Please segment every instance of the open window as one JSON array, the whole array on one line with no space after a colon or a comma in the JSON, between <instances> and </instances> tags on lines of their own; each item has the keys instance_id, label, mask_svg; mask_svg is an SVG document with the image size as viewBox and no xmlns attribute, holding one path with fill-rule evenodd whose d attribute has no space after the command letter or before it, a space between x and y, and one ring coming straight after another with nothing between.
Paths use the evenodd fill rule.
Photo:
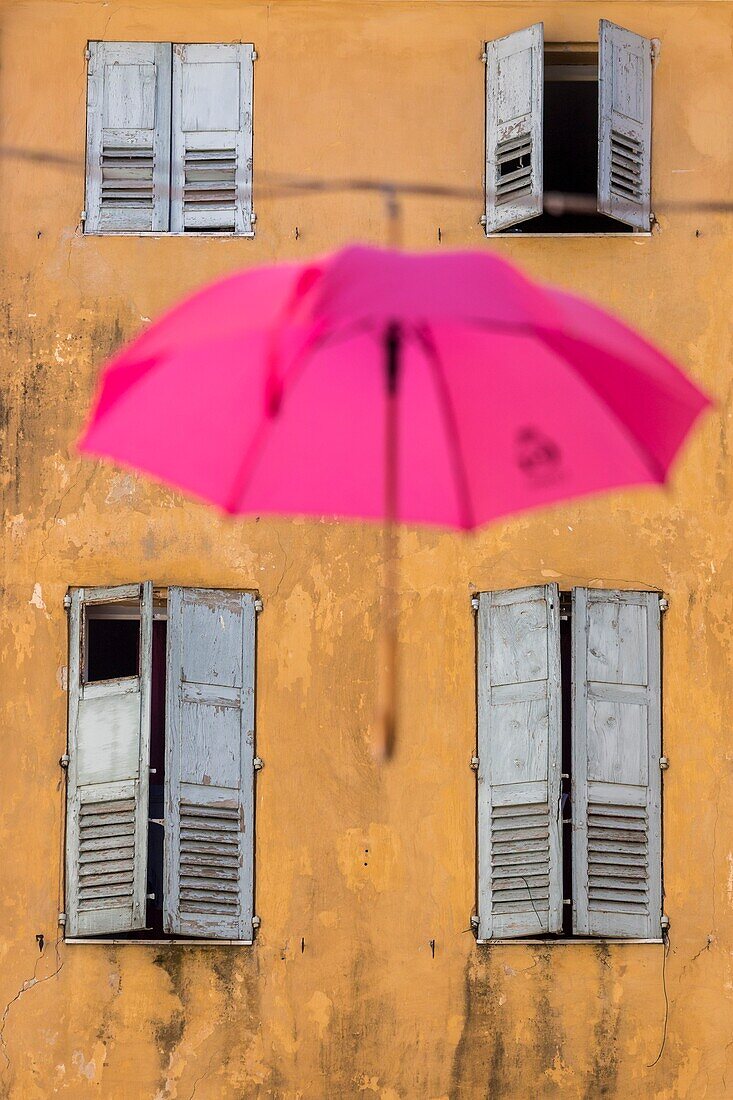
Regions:
<instances>
[{"instance_id":1,"label":"open window","mask_svg":"<svg viewBox=\"0 0 733 1100\"><path fill-rule=\"evenodd\" d=\"M562 597L556 585L480 593L478 614L478 826L479 940L558 935L658 940L662 935L660 610L658 593L577 588Z\"/></svg>"},{"instance_id":2,"label":"open window","mask_svg":"<svg viewBox=\"0 0 733 1100\"><path fill-rule=\"evenodd\" d=\"M159 939L186 936L251 942L253 929L254 663L255 631L254 597L248 592L172 588L157 594L148 583L103 589L74 589L71 594L69 681L69 751L67 808L67 935L72 938L107 936Z\"/></svg>"},{"instance_id":3,"label":"open window","mask_svg":"<svg viewBox=\"0 0 733 1100\"><path fill-rule=\"evenodd\" d=\"M545 43L542 23L486 44L486 230L490 232L567 234L648 231L651 223L650 186L651 133L651 42L602 19L597 43Z\"/></svg>"}]
</instances>

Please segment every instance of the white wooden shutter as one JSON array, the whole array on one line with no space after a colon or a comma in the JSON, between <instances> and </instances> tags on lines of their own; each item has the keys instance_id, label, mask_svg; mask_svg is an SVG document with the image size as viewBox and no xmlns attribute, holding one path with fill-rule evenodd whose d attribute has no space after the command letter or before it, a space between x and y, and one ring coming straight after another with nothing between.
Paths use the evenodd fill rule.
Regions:
<instances>
[{"instance_id":1,"label":"white wooden shutter","mask_svg":"<svg viewBox=\"0 0 733 1100\"><path fill-rule=\"evenodd\" d=\"M661 785L660 614L658 593L577 589L573 593L573 777L572 781L574 929L579 934L657 939L661 934Z\"/></svg>"},{"instance_id":2,"label":"white wooden shutter","mask_svg":"<svg viewBox=\"0 0 733 1100\"><path fill-rule=\"evenodd\" d=\"M598 210L636 228L648 230L650 226L651 107L652 59L651 41L602 19L599 34L599 124L598 147Z\"/></svg>"},{"instance_id":3,"label":"white wooden shutter","mask_svg":"<svg viewBox=\"0 0 733 1100\"><path fill-rule=\"evenodd\" d=\"M165 857L164 919L166 931L187 935L252 940L253 862L255 608L253 595L247 592L170 588L168 606L168 663L167 668Z\"/></svg>"},{"instance_id":4,"label":"white wooden shutter","mask_svg":"<svg viewBox=\"0 0 733 1100\"><path fill-rule=\"evenodd\" d=\"M478 617L478 804L479 940L561 931L562 925L562 870L560 804L561 782L561 702L559 624L559 593L555 585L480 594Z\"/></svg>"},{"instance_id":5,"label":"white wooden shutter","mask_svg":"<svg viewBox=\"0 0 733 1100\"><path fill-rule=\"evenodd\" d=\"M86 233L164 231L168 230L170 142L171 45L163 43L104 42L89 42L87 113L87 146Z\"/></svg>"},{"instance_id":6,"label":"white wooden shutter","mask_svg":"<svg viewBox=\"0 0 733 1100\"><path fill-rule=\"evenodd\" d=\"M253 46L249 44L176 44L173 49L172 178L171 228L173 232L200 231L252 234L252 120Z\"/></svg>"},{"instance_id":7,"label":"white wooden shutter","mask_svg":"<svg viewBox=\"0 0 733 1100\"><path fill-rule=\"evenodd\" d=\"M69 696L69 759L67 789L66 869L66 934L73 937L141 929L145 926L148 822L148 796L153 599L151 582L107 588L79 588L72 592L70 614ZM86 606L92 604L123 600L140 600L140 656L138 676L86 683L83 655Z\"/></svg>"},{"instance_id":8,"label":"white wooden shutter","mask_svg":"<svg viewBox=\"0 0 733 1100\"><path fill-rule=\"evenodd\" d=\"M486 232L497 231L543 213L542 163L543 51L543 23L537 24L486 44Z\"/></svg>"}]
</instances>

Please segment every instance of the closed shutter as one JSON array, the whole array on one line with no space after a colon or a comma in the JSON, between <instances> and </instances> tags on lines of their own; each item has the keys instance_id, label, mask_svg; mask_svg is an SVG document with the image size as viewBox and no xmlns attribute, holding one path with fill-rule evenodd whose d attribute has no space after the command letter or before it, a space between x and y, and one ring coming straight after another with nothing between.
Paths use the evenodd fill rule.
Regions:
<instances>
[{"instance_id":1,"label":"closed shutter","mask_svg":"<svg viewBox=\"0 0 733 1100\"><path fill-rule=\"evenodd\" d=\"M636 228L650 229L651 208L650 193L651 140L651 90L652 74L651 41L601 19L599 41L599 95L598 210Z\"/></svg>"},{"instance_id":2,"label":"closed shutter","mask_svg":"<svg viewBox=\"0 0 733 1100\"><path fill-rule=\"evenodd\" d=\"M561 761L561 705L559 623L559 593L556 585L480 594L478 618L478 808L479 940L558 932L562 927L562 866L560 810Z\"/></svg>"},{"instance_id":3,"label":"closed shutter","mask_svg":"<svg viewBox=\"0 0 733 1100\"><path fill-rule=\"evenodd\" d=\"M486 232L497 231L543 213L542 160L543 48L543 23L537 24L486 44Z\"/></svg>"},{"instance_id":4,"label":"closed shutter","mask_svg":"<svg viewBox=\"0 0 733 1100\"><path fill-rule=\"evenodd\" d=\"M166 738L165 883L165 930L178 934L252 940L253 875L254 707L255 612L253 595L245 592L173 588L169 589Z\"/></svg>"},{"instance_id":5,"label":"closed shutter","mask_svg":"<svg viewBox=\"0 0 733 1100\"><path fill-rule=\"evenodd\" d=\"M171 228L173 232L196 231L247 234L252 233L252 118L253 46L249 44L176 44L173 49L172 178Z\"/></svg>"},{"instance_id":6,"label":"closed shutter","mask_svg":"<svg viewBox=\"0 0 733 1100\"><path fill-rule=\"evenodd\" d=\"M152 585L148 582L142 585L76 589L71 596L69 676L69 758L67 796L66 875L67 935L80 936L137 930L145 926L152 637ZM116 601L139 601L140 624L139 675L87 683L83 657L86 622L85 609L92 603L106 603Z\"/></svg>"},{"instance_id":7,"label":"closed shutter","mask_svg":"<svg viewBox=\"0 0 733 1100\"><path fill-rule=\"evenodd\" d=\"M171 46L165 43L89 42L87 114L87 182L85 231L90 232L167 231L169 206Z\"/></svg>"},{"instance_id":8,"label":"closed shutter","mask_svg":"<svg viewBox=\"0 0 733 1100\"><path fill-rule=\"evenodd\" d=\"M660 617L658 593L609 591L578 588L573 593L573 780L572 785L574 917L574 931L584 935L654 938L661 936L661 818Z\"/></svg>"}]
</instances>

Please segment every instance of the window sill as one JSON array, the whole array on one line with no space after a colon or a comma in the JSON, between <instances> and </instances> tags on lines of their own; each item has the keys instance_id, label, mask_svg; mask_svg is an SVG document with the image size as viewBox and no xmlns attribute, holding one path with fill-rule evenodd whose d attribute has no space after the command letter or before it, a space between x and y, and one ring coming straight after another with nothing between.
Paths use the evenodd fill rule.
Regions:
<instances>
[{"instance_id":1,"label":"window sill","mask_svg":"<svg viewBox=\"0 0 733 1100\"><path fill-rule=\"evenodd\" d=\"M491 939L485 940L477 939L476 943L480 946L546 946L611 945L649 944L664 945L662 938L647 939L585 937L565 938L558 938L509 938Z\"/></svg>"},{"instance_id":2,"label":"window sill","mask_svg":"<svg viewBox=\"0 0 733 1100\"><path fill-rule=\"evenodd\" d=\"M653 236L652 231L644 231L640 230L629 233L621 231L616 232L612 231L607 232L543 233L536 232L508 233L503 231L486 233L485 238L490 239L510 239L515 240L524 238L539 239L550 239L555 240L565 238L580 238L584 239L597 238L606 238L634 240L642 238L649 238Z\"/></svg>"},{"instance_id":3,"label":"window sill","mask_svg":"<svg viewBox=\"0 0 733 1100\"><path fill-rule=\"evenodd\" d=\"M243 233L225 232L205 232L193 231L178 233L163 231L148 231L108 230L106 231L84 231L81 236L91 238L105 238L114 237L162 239L171 238L179 239L190 238L223 239L227 240L238 239L255 239L255 230Z\"/></svg>"},{"instance_id":4,"label":"window sill","mask_svg":"<svg viewBox=\"0 0 733 1100\"><path fill-rule=\"evenodd\" d=\"M71 945L120 946L135 946L154 947L158 948L180 946L198 946L211 947L234 946L253 946L254 940L213 939L200 938L152 939L129 939L125 938L111 939L105 939L93 937L83 938L66 937L63 943Z\"/></svg>"}]
</instances>

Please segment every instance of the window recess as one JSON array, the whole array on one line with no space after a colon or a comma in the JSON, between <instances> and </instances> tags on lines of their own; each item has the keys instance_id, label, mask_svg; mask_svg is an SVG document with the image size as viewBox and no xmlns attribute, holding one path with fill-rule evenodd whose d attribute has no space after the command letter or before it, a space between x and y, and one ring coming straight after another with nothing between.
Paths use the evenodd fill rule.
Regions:
<instances>
[{"instance_id":1,"label":"window recess","mask_svg":"<svg viewBox=\"0 0 733 1100\"><path fill-rule=\"evenodd\" d=\"M482 941L522 937L562 936L634 939L662 937L661 821L660 613L658 593L577 589L568 595L553 585L480 594L478 610L478 939Z\"/></svg>"},{"instance_id":2,"label":"window recess","mask_svg":"<svg viewBox=\"0 0 733 1100\"><path fill-rule=\"evenodd\" d=\"M195 44L89 42L85 233L192 233L253 235L252 186L252 110L254 49L251 44Z\"/></svg>"},{"instance_id":3,"label":"window recess","mask_svg":"<svg viewBox=\"0 0 733 1100\"><path fill-rule=\"evenodd\" d=\"M651 42L602 19L597 43L545 43L542 23L486 44L486 207L484 220L487 232L564 234L585 233L621 233L650 229L651 83ZM544 197L557 193L576 197L583 209L557 214L545 209Z\"/></svg>"},{"instance_id":4,"label":"window recess","mask_svg":"<svg viewBox=\"0 0 733 1100\"><path fill-rule=\"evenodd\" d=\"M146 584L72 591L70 608L69 751L67 802L67 934L70 938L107 937L140 940L196 937L251 942L253 929L253 840L255 599L248 592L172 588L163 593Z\"/></svg>"}]
</instances>

